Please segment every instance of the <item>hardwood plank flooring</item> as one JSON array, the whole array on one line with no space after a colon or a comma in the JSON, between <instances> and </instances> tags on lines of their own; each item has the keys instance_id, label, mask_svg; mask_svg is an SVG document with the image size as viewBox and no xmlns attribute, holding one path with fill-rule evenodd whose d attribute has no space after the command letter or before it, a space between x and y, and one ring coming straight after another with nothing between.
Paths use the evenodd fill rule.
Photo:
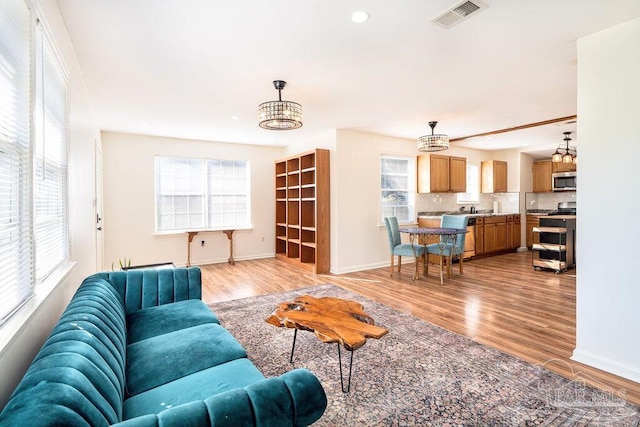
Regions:
<instances>
[{"instance_id":1,"label":"hardwood plank flooring","mask_svg":"<svg viewBox=\"0 0 640 427\"><path fill-rule=\"evenodd\" d=\"M536 271L531 267L531 252L518 252L464 262L464 276L460 276L456 264L452 279L445 279L444 287L440 285L438 267L434 265L430 266L428 276L412 281L414 264L403 265L401 273L390 277L388 267L340 275L315 275L273 258L236 262L235 266L226 264L201 265L203 283L203 301L210 303L271 293L326 283L331 283L402 311L534 364L540 364L552 371L571 379L581 378L591 385L625 398L632 403L640 405L640 384L570 360L575 345L576 289L575 269L561 275L550 271Z\"/></svg>"}]
</instances>

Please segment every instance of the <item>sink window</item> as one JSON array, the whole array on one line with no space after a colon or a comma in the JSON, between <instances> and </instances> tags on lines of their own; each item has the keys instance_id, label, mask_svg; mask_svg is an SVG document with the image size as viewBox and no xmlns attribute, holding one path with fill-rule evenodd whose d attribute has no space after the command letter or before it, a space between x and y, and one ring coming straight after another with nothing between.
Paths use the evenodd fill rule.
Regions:
<instances>
[{"instance_id":1,"label":"sink window","mask_svg":"<svg viewBox=\"0 0 640 427\"><path fill-rule=\"evenodd\" d=\"M475 164L470 164L468 163L466 167L466 185L467 193L457 193L457 204L472 203L479 203L480 187L480 176L479 165Z\"/></svg>"},{"instance_id":2,"label":"sink window","mask_svg":"<svg viewBox=\"0 0 640 427\"><path fill-rule=\"evenodd\" d=\"M384 223L384 217L388 217L393 216L397 217L399 223L415 223L414 209L415 203L416 184L415 169L415 157L382 156L380 166L381 197L380 208L380 222Z\"/></svg>"}]
</instances>

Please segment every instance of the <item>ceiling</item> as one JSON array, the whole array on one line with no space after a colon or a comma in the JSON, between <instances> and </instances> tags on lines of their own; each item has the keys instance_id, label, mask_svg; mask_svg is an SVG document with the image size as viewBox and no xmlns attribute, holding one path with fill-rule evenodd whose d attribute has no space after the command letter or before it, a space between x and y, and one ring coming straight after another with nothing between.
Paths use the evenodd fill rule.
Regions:
<instances>
[{"instance_id":1,"label":"ceiling","mask_svg":"<svg viewBox=\"0 0 640 427\"><path fill-rule=\"evenodd\" d=\"M238 143L281 145L307 140L335 129L347 129L412 139L431 132L427 123L437 119L436 133L447 133L452 139L576 114L577 39L640 16L640 0L483 0L489 7L446 30L430 20L459 2L452 0L334 0L249 0L227 1L193 0L57 0L93 102L101 130ZM451 145L485 149L501 149L527 146L533 154L561 145L564 131L575 131L575 124L560 123L487 137L467 139ZM305 119L303 128L290 131L268 131L257 126L256 113L258 103L278 98L271 81L280 79L288 81L281 98L303 104ZM352 23L349 16L356 10L366 10L372 18L363 24Z\"/></svg>"}]
</instances>

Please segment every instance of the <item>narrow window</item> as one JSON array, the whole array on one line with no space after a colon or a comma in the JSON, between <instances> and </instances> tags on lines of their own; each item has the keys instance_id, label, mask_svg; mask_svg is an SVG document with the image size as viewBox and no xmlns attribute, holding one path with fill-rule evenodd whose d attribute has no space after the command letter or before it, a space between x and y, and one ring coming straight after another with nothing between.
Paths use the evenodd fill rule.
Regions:
<instances>
[{"instance_id":1,"label":"narrow window","mask_svg":"<svg viewBox=\"0 0 640 427\"><path fill-rule=\"evenodd\" d=\"M393 216L397 217L399 223L414 223L416 219L414 214L415 198L415 158L411 157L382 156L380 165L381 199L380 205L381 223L384 222L384 218Z\"/></svg>"},{"instance_id":2,"label":"narrow window","mask_svg":"<svg viewBox=\"0 0 640 427\"><path fill-rule=\"evenodd\" d=\"M466 183L467 193L457 193L457 203L461 204L466 203L479 203L480 185L480 179L479 166L476 164L467 164L466 169Z\"/></svg>"}]
</instances>

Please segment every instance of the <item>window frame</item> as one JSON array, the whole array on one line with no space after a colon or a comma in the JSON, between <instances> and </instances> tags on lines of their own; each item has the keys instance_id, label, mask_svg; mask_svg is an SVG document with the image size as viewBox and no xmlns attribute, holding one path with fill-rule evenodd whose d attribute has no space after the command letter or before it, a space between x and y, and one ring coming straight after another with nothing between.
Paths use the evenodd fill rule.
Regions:
<instances>
[{"instance_id":1,"label":"window frame","mask_svg":"<svg viewBox=\"0 0 640 427\"><path fill-rule=\"evenodd\" d=\"M154 161L154 176L155 180L154 191L154 206L155 234L162 235L183 233L189 231L216 231L234 229L252 229L251 192L251 164L249 160L227 159L199 158L156 155ZM158 168L160 159L181 160L200 162L199 187L201 191L190 196L199 196L201 201L200 220L202 225L190 227L179 227L167 228L161 227L160 220L160 201L159 203L161 180ZM209 174L211 162L224 162L243 163L245 172L243 184L245 188L244 193L240 192L214 191ZM224 223L212 223L211 212L211 197L242 197L246 199L244 206L246 212L244 222ZM216 175L217 179L232 178L235 176L229 176L224 175ZM178 188L173 191L182 190ZM237 209L232 211L237 213Z\"/></svg>"},{"instance_id":2,"label":"window frame","mask_svg":"<svg viewBox=\"0 0 640 427\"><path fill-rule=\"evenodd\" d=\"M69 152L68 129L68 71L38 5L32 6L20 0L11 4L3 3L8 7L2 17L7 18L14 29L19 29L15 34L3 33L3 43L20 51L2 50L7 56L0 54L0 72L7 74L13 80L12 72L18 72L14 91L7 87L16 98L2 107L19 113L25 119L12 128L7 126L0 137L0 149L7 155L2 165L9 183L4 189L6 194L0 194L8 207L0 225L0 232L18 227L16 238L0 248L3 259L15 257L15 272L5 265L0 265L4 280L0 287L0 297L3 303L0 312L0 329L12 331L16 326L16 319L29 315L37 304L67 275L72 266L70 259L69 207L69 181L68 164ZM55 167L42 168L43 176L56 175L53 187L47 181L43 190L36 181L39 148L46 147L46 140L52 129L56 131L56 139L58 148ZM57 101L55 128L46 126L41 114L48 99ZM48 221L56 231L52 234L38 234L39 218L44 211L48 214L55 211L56 221ZM37 244L43 241L52 242L57 250L41 249L39 256ZM47 87L58 87L57 94L64 95L51 97ZM49 260L44 270L38 271L38 260ZM52 190L56 195L53 205L47 192ZM42 166L47 165L46 156L39 161ZM44 57L49 65L44 66Z\"/></svg>"},{"instance_id":3,"label":"window frame","mask_svg":"<svg viewBox=\"0 0 640 427\"><path fill-rule=\"evenodd\" d=\"M415 156L397 155L392 155L384 154L380 156L379 171L379 225L384 224L385 212L385 207L390 206L384 204L384 198L383 193L393 189L383 188L383 175L406 175L407 179L407 188L395 191L407 192L407 205L392 205L395 206L406 206L408 210L407 218L401 218L394 214L398 219L399 224L416 224L415 206L416 200L416 190L417 186L416 177L416 160ZM383 164L384 160L401 160L407 162L407 169L406 174L388 173L383 172Z\"/></svg>"},{"instance_id":4,"label":"window frame","mask_svg":"<svg viewBox=\"0 0 640 427\"><path fill-rule=\"evenodd\" d=\"M465 174L466 178L466 186L467 190L473 189L475 187L478 191L468 191L464 193L456 193L456 204L469 204L480 203L480 187L481 183L480 172L480 165L476 163L471 163L467 162ZM475 175L475 182L470 182L470 176ZM476 173L470 172L470 169L476 169ZM475 200L473 200L473 196L475 196Z\"/></svg>"},{"instance_id":5,"label":"window frame","mask_svg":"<svg viewBox=\"0 0 640 427\"><path fill-rule=\"evenodd\" d=\"M32 138L34 218L34 262L36 286L41 283L62 265L69 262L70 252L69 207L69 182L68 163L69 153L68 130L68 72L50 32L38 13L34 30L36 37L35 43L36 53L34 60L35 69L33 79L34 90L33 107L33 133ZM47 141L50 141L54 130L59 132L59 150L57 159L47 155ZM52 93L48 88L57 84L63 99L52 99ZM52 182L57 193L53 195L51 186L40 189L42 181ZM48 224L46 232L39 235L36 230L45 222ZM38 172L43 171L41 178L55 175L60 179L56 180L39 179ZM52 118L57 120L56 130L51 128ZM52 238L61 237L62 241L50 244ZM52 210L52 201L57 202ZM46 221L39 219L49 217ZM49 245L40 250L45 244ZM51 105L57 101L58 105ZM39 208L44 205L44 209Z\"/></svg>"}]
</instances>

